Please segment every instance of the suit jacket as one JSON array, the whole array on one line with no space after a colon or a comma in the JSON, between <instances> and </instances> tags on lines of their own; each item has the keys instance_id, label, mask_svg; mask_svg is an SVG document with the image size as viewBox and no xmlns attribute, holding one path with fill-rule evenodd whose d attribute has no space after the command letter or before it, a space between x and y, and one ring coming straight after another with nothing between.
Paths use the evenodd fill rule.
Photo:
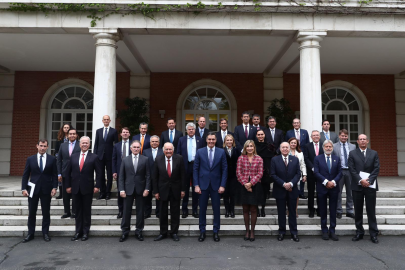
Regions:
<instances>
[{"instance_id":1,"label":"suit jacket","mask_svg":"<svg viewBox=\"0 0 405 270\"><path fill-rule=\"evenodd\" d=\"M169 130L163 131L160 137L160 148L164 148L163 147L166 142L170 142L170 137ZM175 147L175 151L176 149L178 144L179 138L180 138L184 135L183 134L182 132L178 130L174 130L174 134L173 145Z\"/></svg>"},{"instance_id":2,"label":"suit jacket","mask_svg":"<svg viewBox=\"0 0 405 270\"><path fill-rule=\"evenodd\" d=\"M300 166L298 158L294 157L295 156L288 155L288 166L285 166L284 160L282 155L272 158L271 163L271 176L274 180L273 193L272 193L275 199L285 199L288 191L290 195L290 199L296 200L298 196L299 191L298 190L298 181L300 180L301 174ZM286 190L283 186L284 183L288 183L290 182L294 185L291 192Z\"/></svg>"},{"instance_id":3,"label":"suit jacket","mask_svg":"<svg viewBox=\"0 0 405 270\"><path fill-rule=\"evenodd\" d=\"M70 142L61 144L57 157L57 165L58 175L60 174L64 179L66 176L66 171L69 161L70 163L69 148L69 143ZM73 149L72 154L77 153L81 151L80 146L80 142L78 141L77 140Z\"/></svg>"},{"instance_id":4,"label":"suit jacket","mask_svg":"<svg viewBox=\"0 0 405 270\"><path fill-rule=\"evenodd\" d=\"M313 142L310 143L305 145L302 149L302 150L304 154L304 160L306 165L307 171L307 176L309 177L313 177L314 175L314 171L311 169L314 169L314 162L316 155ZM319 141L318 145L319 147L319 155L324 154L322 146Z\"/></svg>"},{"instance_id":5,"label":"suit jacket","mask_svg":"<svg viewBox=\"0 0 405 270\"><path fill-rule=\"evenodd\" d=\"M274 145L275 149L277 154L280 154L280 145L283 141L284 143L284 136L282 130L275 128L274 137L274 142L271 135L270 128L265 128L264 131L265 135L265 139L267 143Z\"/></svg>"},{"instance_id":6,"label":"suit jacket","mask_svg":"<svg viewBox=\"0 0 405 270\"><path fill-rule=\"evenodd\" d=\"M120 170L122 159L122 141L121 141L117 143L116 143L113 148L112 165L112 174L117 173L117 177L119 177ZM130 149L131 142L129 139L127 142L127 147L126 156L131 155L131 153L132 153Z\"/></svg>"},{"instance_id":7,"label":"suit jacket","mask_svg":"<svg viewBox=\"0 0 405 270\"><path fill-rule=\"evenodd\" d=\"M341 156L341 148L339 140L338 142L333 145L333 154L339 157L340 160ZM352 151L356 149L356 145L352 144L348 142L347 142L349 150L350 151L346 154L348 154ZM347 166L348 166L348 164L344 164ZM341 162L342 164L342 159Z\"/></svg>"},{"instance_id":8,"label":"suit jacket","mask_svg":"<svg viewBox=\"0 0 405 270\"><path fill-rule=\"evenodd\" d=\"M37 157L37 153L27 158L25 167L22 179L21 189L29 192L31 187L28 184L28 180L36 185L35 187L34 194L37 195L42 190L43 194L51 193L52 189L56 189L58 187L58 183L56 157L46 154L46 163L44 168L42 172L41 172L39 167Z\"/></svg>"},{"instance_id":9,"label":"suit jacket","mask_svg":"<svg viewBox=\"0 0 405 270\"><path fill-rule=\"evenodd\" d=\"M187 143L188 135L185 136L181 137L179 140L177 150L177 154L181 155L183 158L186 173L188 170L188 154ZM204 147L203 141L202 140L199 136L195 135L196 145L196 153L200 148Z\"/></svg>"},{"instance_id":10,"label":"suit jacket","mask_svg":"<svg viewBox=\"0 0 405 270\"><path fill-rule=\"evenodd\" d=\"M360 171L370 173L369 180L368 180L371 185L376 181L379 173L380 167L379 157L377 152L371 149L367 148L366 153L366 157L362 154L360 147L349 153L349 158L348 160L349 168L352 178L352 182L351 184L352 190L359 191L363 190L362 186L357 183L362 180L359 175ZM378 191L378 181L375 189Z\"/></svg>"},{"instance_id":11,"label":"suit jacket","mask_svg":"<svg viewBox=\"0 0 405 270\"><path fill-rule=\"evenodd\" d=\"M309 136L307 130L303 129L300 129L300 144L301 148L308 143L309 143ZM285 137L285 141L287 142L290 138L295 137L296 137L295 130L296 129L291 129L293 130L288 130Z\"/></svg>"},{"instance_id":12,"label":"suit jacket","mask_svg":"<svg viewBox=\"0 0 405 270\"><path fill-rule=\"evenodd\" d=\"M144 144L142 152L147 149L151 147L150 144L150 137L152 137L148 134L146 134L144 140ZM138 134L132 137L132 141L137 140L140 142L141 142L141 136L142 135Z\"/></svg>"},{"instance_id":13,"label":"suit jacket","mask_svg":"<svg viewBox=\"0 0 405 270\"><path fill-rule=\"evenodd\" d=\"M185 175L184 164L181 156L177 154L173 154L170 164L171 166L171 177L169 177L166 167L166 157L163 155L157 156L155 160L155 165L153 171L152 177L153 185L153 194L159 193L161 200L168 200L170 192L171 190L173 195L176 200L181 200L181 191L185 192L187 184Z\"/></svg>"},{"instance_id":14,"label":"suit jacket","mask_svg":"<svg viewBox=\"0 0 405 270\"><path fill-rule=\"evenodd\" d=\"M93 152L95 154L99 157L101 161L105 155L106 160L112 160L113 149L113 145L118 142L118 133L115 128L110 127L107 137L106 141L104 141L104 127L96 130L96 135Z\"/></svg>"},{"instance_id":15,"label":"suit jacket","mask_svg":"<svg viewBox=\"0 0 405 270\"><path fill-rule=\"evenodd\" d=\"M104 172L102 168L101 162L96 154L88 152L83 166L82 171L80 171L80 165L79 163L81 152L71 154L71 160L68 164L66 178L66 188L72 188L72 194L78 194L79 189L82 195L93 193L94 187L99 188L101 187L101 181L104 181ZM96 174L96 179L94 179L94 171ZM94 186L94 180L96 180L96 184Z\"/></svg>"},{"instance_id":16,"label":"suit jacket","mask_svg":"<svg viewBox=\"0 0 405 270\"><path fill-rule=\"evenodd\" d=\"M139 154L138 157L138 164L136 174L135 173L133 162L133 155L131 154L123 159L120 169L119 179L118 184L118 191L125 191L126 195L131 196L134 192L138 195L142 195L145 190L151 190L151 183L149 163L148 158Z\"/></svg>"},{"instance_id":17,"label":"suit jacket","mask_svg":"<svg viewBox=\"0 0 405 270\"><path fill-rule=\"evenodd\" d=\"M234 132L235 143L239 149L243 149L243 147L246 141L249 140L255 140L256 138L256 133L257 131L254 127L253 129L253 125L249 124L249 131L248 138L246 138L243 123L242 125L236 126Z\"/></svg>"},{"instance_id":18,"label":"suit jacket","mask_svg":"<svg viewBox=\"0 0 405 270\"><path fill-rule=\"evenodd\" d=\"M260 130L264 130L267 129L263 126L260 126L259 124L259 130L262 129ZM256 129L256 133L258 129L257 128L257 127L254 127L252 123L253 128L256 128Z\"/></svg>"},{"instance_id":19,"label":"suit jacket","mask_svg":"<svg viewBox=\"0 0 405 270\"><path fill-rule=\"evenodd\" d=\"M201 136L200 131L198 125L196 128L196 131L195 135L198 136L202 139L202 143L203 147L206 147L207 146L206 137L207 137L209 132L210 132L210 130L206 128L204 128L204 131L203 136Z\"/></svg>"},{"instance_id":20,"label":"suit jacket","mask_svg":"<svg viewBox=\"0 0 405 270\"><path fill-rule=\"evenodd\" d=\"M340 191L339 186L339 182L342 176L341 169L341 164L340 159L338 156L331 154L330 158L331 166L331 172L329 172L325 158L325 154L315 156L314 165L314 174L317 180L316 183L316 187L317 193L321 194L325 194L329 191L338 193ZM336 185L333 189L328 189L323 185L323 181L326 179L330 181L334 179Z\"/></svg>"},{"instance_id":21,"label":"suit jacket","mask_svg":"<svg viewBox=\"0 0 405 270\"><path fill-rule=\"evenodd\" d=\"M153 173L155 161L153 159L152 147L148 149L144 150L143 153L144 156L148 157L149 167L149 168L151 172L151 177L152 175L152 171ZM155 159L159 156L164 155L163 150L162 148L158 147L158 150Z\"/></svg>"},{"instance_id":22,"label":"suit jacket","mask_svg":"<svg viewBox=\"0 0 405 270\"><path fill-rule=\"evenodd\" d=\"M339 138L337 134L333 132L329 131L330 138L329 139L334 143L335 143L339 142ZM320 134L320 141L323 146L323 142L326 140L325 133L323 131Z\"/></svg>"},{"instance_id":23,"label":"suit jacket","mask_svg":"<svg viewBox=\"0 0 405 270\"><path fill-rule=\"evenodd\" d=\"M225 188L228 175L227 163L225 151L219 148L215 148L212 167L210 167L208 156L207 146L198 150L196 154L195 159L193 171L193 186L199 186L201 190L207 190L210 184L213 190L218 190L220 186Z\"/></svg>"},{"instance_id":24,"label":"suit jacket","mask_svg":"<svg viewBox=\"0 0 405 270\"><path fill-rule=\"evenodd\" d=\"M223 143L224 143L222 139L222 130L219 131L215 133L217 141L216 142L215 147L222 148L223 148ZM234 133L233 133L228 130L227 133L227 135L230 135L234 136Z\"/></svg>"},{"instance_id":25,"label":"suit jacket","mask_svg":"<svg viewBox=\"0 0 405 270\"><path fill-rule=\"evenodd\" d=\"M236 171L237 169L237 163L238 159L241 154L241 151L238 149L234 147L233 146L231 153L231 157L229 154L227 150L228 149L224 149L226 156L228 167L228 179L237 179Z\"/></svg>"}]
</instances>

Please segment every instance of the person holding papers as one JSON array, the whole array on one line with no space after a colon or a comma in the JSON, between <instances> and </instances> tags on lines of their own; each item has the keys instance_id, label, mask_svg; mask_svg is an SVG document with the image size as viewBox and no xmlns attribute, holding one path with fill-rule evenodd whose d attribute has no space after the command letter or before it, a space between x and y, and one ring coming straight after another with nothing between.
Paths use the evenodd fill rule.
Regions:
<instances>
[{"instance_id":1,"label":"person holding papers","mask_svg":"<svg viewBox=\"0 0 405 270\"><path fill-rule=\"evenodd\" d=\"M377 177L379 173L380 167L379 158L377 152L367 148L369 141L365 134L360 134L357 141L359 148L350 152L349 154L348 165L352 178L352 189L355 213L356 236L352 237L352 241L358 241L363 238L364 234L363 221L363 212L364 198L366 203L366 208L368 220L370 236L373 243L378 243L377 236L379 232L377 226L375 210L376 208L376 192L378 189Z\"/></svg>"}]
</instances>

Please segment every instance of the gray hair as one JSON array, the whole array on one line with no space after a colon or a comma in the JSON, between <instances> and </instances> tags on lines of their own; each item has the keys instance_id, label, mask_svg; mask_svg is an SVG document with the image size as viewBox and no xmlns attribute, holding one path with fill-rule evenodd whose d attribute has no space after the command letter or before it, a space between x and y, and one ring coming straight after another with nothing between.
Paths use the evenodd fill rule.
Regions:
<instances>
[{"instance_id":1,"label":"gray hair","mask_svg":"<svg viewBox=\"0 0 405 270\"><path fill-rule=\"evenodd\" d=\"M195 130L196 128L196 127L194 123L190 122L188 124L187 122L186 129L186 130L190 127L194 128Z\"/></svg>"},{"instance_id":2,"label":"gray hair","mask_svg":"<svg viewBox=\"0 0 405 270\"><path fill-rule=\"evenodd\" d=\"M283 144L287 144L288 148L290 148L290 144L287 142L283 142L280 144L280 148Z\"/></svg>"},{"instance_id":3,"label":"gray hair","mask_svg":"<svg viewBox=\"0 0 405 270\"><path fill-rule=\"evenodd\" d=\"M322 147L324 148L326 144L331 144L333 148L333 142L330 140L325 140L323 143Z\"/></svg>"},{"instance_id":4,"label":"gray hair","mask_svg":"<svg viewBox=\"0 0 405 270\"><path fill-rule=\"evenodd\" d=\"M139 129L140 129L142 125L146 125L148 129L148 124L144 122L142 122L141 124L140 122Z\"/></svg>"},{"instance_id":5,"label":"gray hair","mask_svg":"<svg viewBox=\"0 0 405 270\"><path fill-rule=\"evenodd\" d=\"M319 134L321 133L317 130L313 130L311 133L311 137L314 132L318 132Z\"/></svg>"},{"instance_id":6,"label":"gray hair","mask_svg":"<svg viewBox=\"0 0 405 270\"><path fill-rule=\"evenodd\" d=\"M141 144L139 140L135 140L131 142L131 148L134 143L138 143L140 146Z\"/></svg>"},{"instance_id":7,"label":"gray hair","mask_svg":"<svg viewBox=\"0 0 405 270\"><path fill-rule=\"evenodd\" d=\"M164 150L166 149L166 145L171 145L173 148L173 152L174 150L174 145L172 143L168 142L166 142L163 147L163 151Z\"/></svg>"},{"instance_id":8,"label":"gray hair","mask_svg":"<svg viewBox=\"0 0 405 270\"><path fill-rule=\"evenodd\" d=\"M297 120L301 123L299 118L295 118L294 117L293 122L296 120Z\"/></svg>"},{"instance_id":9,"label":"gray hair","mask_svg":"<svg viewBox=\"0 0 405 270\"><path fill-rule=\"evenodd\" d=\"M90 137L86 136L83 136L80 138L80 142L82 142L82 139L88 139L89 141L90 143L90 140L91 142Z\"/></svg>"},{"instance_id":10,"label":"gray hair","mask_svg":"<svg viewBox=\"0 0 405 270\"><path fill-rule=\"evenodd\" d=\"M156 135L152 135L150 138L150 139L154 138L158 138L158 139L160 143L160 137Z\"/></svg>"}]
</instances>

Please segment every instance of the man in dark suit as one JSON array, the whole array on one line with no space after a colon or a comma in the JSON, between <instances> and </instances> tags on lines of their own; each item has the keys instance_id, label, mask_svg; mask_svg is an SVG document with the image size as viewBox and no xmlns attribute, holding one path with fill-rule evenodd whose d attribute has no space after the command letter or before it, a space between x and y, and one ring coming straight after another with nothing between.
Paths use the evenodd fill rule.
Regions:
<instances>
[{"instance_id":1,"label":"man in dark suit","mask_svg":"<svg viewBox=\"0 0 405 270\"><path fill-rule=\"evenodd\" d=\"M28 157L26 163L22 179L22 192L23 196L28 197L29 212L28 221L28 235L24 238L23 243L26 243L34 238L36 222L36 214L39 200L41 200L41 207L43 219L42 220L42 231L44 240L48 242L51 240L49 236L50 216L50 211L51 199L56 193L58 187L56 158L50 155L46 154L48 147L48 141L45 139L40 139L37 144L38 154ZM29 195L34 188L32 196Z\"/></svg>"},{"instance_id":2,"label":"man in dark suit","mask_svg":"<svg viewBox=\"0 0 405 270\"><path fill-rule=\"evenodd\" d=\"M329 236L334 242L339 240L335 233L336 221L336 214L339 189L338 185L342 175L340 158L332 154L333 150L333 142L330 140L325 140L322 146L325 153L317 156L314 161L314 174L316 178L316 187L319 204L321 218L322 240L329 240ZM327 222L327 202L329 196L330 227L328 231Z\"/></svg>"},{"instance_id":3,"label":"man in dark suit","mask_svg":"<svg viewBox=\"0 0 405 270\"><path fill-rule=\"evenodd\" d=\"M330 140L334 143L336 143L339 141L339 137L338 136L335 132L331 132L330 129L330 122L327 120L323 120L322 125L322 131L320 134L321 137L320 138L321 146L325 140Z\"/></svg>"},{"instance_id":4,"label":"man in dark suit","mask_svg":"<svg viewBox=\"0 0 405 270\"><path fill-rule=\"evenodd\" d=\"M183 136L183 133L180 131L175 129L176 127L176 123L174 119L172 118L168 118L167 123L168 130L162 132L160 139L160 148L163 148L163 145L167 142L168 142L172 143L175 149L177 148L179 138Z\"/></svg>"},{"instance_id":5,"label":"man in dark suit","mask_svg":"<svg viewBox=\"0 0 405 270\"><path fill-rule=\"evenodd\" d=\"M196 130L196 135L200 137L202 139L202 143L204 147L207 146L206 141L206 136L207 138L208 134L210 131L209 129L205 128L206 124L206 120L205 117L200 116L198 120L198 126Z\"/></svg>"},{"instance_id":6,"label":"man in dark suit","mask_svg":"<svg viewBox=\"0 0 405 270\"><path fill-rule=\"evenodd\" d=\"M367 148L369 141L365 134L360 134L357 141L359 148L349 153L349 161L348 159L349 168L352 178L352 189L355 212L356 236L351 239L354 241L358 241L363 238L364 234L363 221L363 209L364 201L365 199L370 235L372 243L378 243L378 230L375 212L376 206L376 193L378 190L378 185L377 178L380 168L379 158L377 152L371 149ZM362 172L362 177L360 176L360 172Z\"/></svg>"},{"instance_id":7,"label":"man in dark suit","mask_svg":"<svg viewBox=\"0 0 405 270\"><path fill-rule=\"evenodd\" d=\"M271 115L268 119L268 124L269 128L265 128L264 130L265 136L267 143L272 144L274 147L276 153L279 154L280 152L280 145L284 140L284 136L282 130L276 128L276 118L272 116Z\"/></svg>"},{"instance_id":8,"label":"man in dark suit","mask_svg":"<svg viewBox=\"0 0 405 270\"><path fill-rule=\"evenodd\" d=\"M75 203L76 202L72 201L72 215L70 209L70 200L72 196L66 192L66 188L64 188L66 185L66 177L68 164L70 161L71 154L80 152L80 146L77 140L77 129L71 128L68 132L68 136L69 142L64 143L60 146L57 158L58 180L60 182L62 182L63 202L64 209L64 213L61 217L62 219L70 217L75 219Z\"/></svg>"},{"instance_id":9,"label":"man in dark suit","mask_svg":"<svg viewBox=\"0 0 405 270\"><path fill-rule=\"evenodd\" d=\"M131 154L130 146L131 144L130 139L129 141L130 136L130 132L128 127L123 127L121 130L121 135L122 141L114 145L113 151L112 162L112 167L113 177L117 182L118 183L120 168L121 167L122 159L126 157ZM119 189L118 191L118 196L117 201L118 207L119 213L118 211L117 219L118 219L122 218L123 214L123 204L124 200L120 195Z\"/></svg>"},{"instance_id":10,"label":"man in dark suit","mask_svg":"<svg viewBox=\"0 0 405 270\"><path fill-rule=\"evenodd\" d=\"M168 231L168 205L170 201L171 219L171 236L174 241L179 241L178 232L180 221L180 200L185 196L186 182L183 158L180 155L174 154L174 147L172 143L169 142L165 143L163 148L164 154L156 158L156 160L152 175L153 185L153 192L156 200L160 202L161 213L160 214L160 235L153 240L155 241L159 241L167 237Z\"/></svg>"},{"instance_id":11,"label":"man in dark suit","mask_svg":"<svg viewBox=\"0 0 405 270\"><path fill-rule=\"evenodd\" d=\"M216 144L215 146L219 148L223 148L224 141L222 140L226 137L225 136L229 134L233 136L233 133L229 131L228 130L228 120L225 118L221 118L220 121L220 126L221 130L217 132L216 133Z\"/></svg>"},{"instance_id":12,"label":"man in dark suit","mask_svg":"<svg viewBox=\"0 0 405 270\"><path fill-rule=\"evenodd\" d=\"M197 150L203 147L202 139L198 136L195 135L196 126L191 122L186 125L187 135L180 138L178 143L177 154L180 154L183 158L184 165L186 174L186 184L187 184L182 204L182 218L187 218L188 214L188 206L190 185L190 181L192 181L193 173L193 169L195 157ZM192 188L192 213L193 217L198 218L198 207L199 195Z\"/></svg>"},{"instance_id":13,"label":"man in dark suit","mask_svg":"<svg viewBox=\"0 0 405 270\"><path fill-rule=\"evenodd\" d=\"M287 205L289 213L288 220L292 240L299 242L297 227L296 212L296 206L298 194L298 189L297 184L301 176L301 172L298 158L289 155L290 147L287 142L283 142L280 146L281 155L272 158L271 163L271 175L274 180L273 195L276 200L278 214L279 234L277 238L279 242L283 240L286 232L286 214L285 210Z\"/></svg>"},{"instance_id":14,"label":"man in dark suit","mask_svg":"<svg viewBox=\"0 0 405 270\"><path fill-rule=\"evenodd\" d=\"M301 148L305 146L308 142L309 144L309 136L307 130L299 128L301 127L300 119L296 118L293 121L293 127L295 127L291 130L288 130L285 137L285 141L287 141L291 138L294 137L298 139L300 144Z\"/></svg>"},{"instance_id":15,"label":"man in dark suit","mask_svg":"<svg viewBox=\"0 0 405 270\"><path fill-rule=\"evenodd\" d=\"M144 150L143 155L147 157L148 157L149 166L150 170L150 175L152 176L155 160L157 156L163 155L163 150L159 146L159 138L157 135L153 135L150 139L151 148ZM153 189L154 187L155 186L151 185L151 189L147 197L145 197L145 201L144 216L145 219L151 217L152 209L152 193L154 193ZM156 200L156 204L155 213L156 217L159 217L160 208L159 206L159 202L160 201Z\"/></svg>"},{"instance_id":16,"label":"man in dark suit","mask_svg":"<svg viewBox=\"0 0 405 270\"><path fill-rule=\"evenodd\" d=\"M103 115L103 121L104 127L96 130L96 135L93 152L95 154L99 157L103 170L107 170L107 186L104 179L101 183L101 187L100 194L98 199L104 199L109 200L111 197L111 191L113 178L112 171L112 163L113 147L115 143L118 143L118 132L113 128L108 125L111 121L109 115Z\"/></svg>"},{"instance_id":17,"label":"man in dark suit","mask_svg":"<svg viewBox=\"0 0 405 270\"><path fill-rule=\"evenodd\" d=\"M226 155L224 150L215 147L216 137L214 132L210 132L207 137L207 147L200 148L196 153L193 171L193 185L197 194L200 194L200 200L199 207L200 205L199 227L200 231L199 242L205 241L206 235L206 212L210 196L211 198L212 208L214 217L213 224L213 237L215 242L221 241L218 234L220 229L220 200L221 194L223 194L225 190L228 173Z\"/></svg>"},{"instance_id":18,"label":"man in dark suit","mask_svg":"<svg viewBox=\"0 0 405 270\"><path fill-rule=\"evenodd\" d=\"M254 126L249 124L250 119L250 115L249 112L243 112L242 114L242 118L241 118L243 122L241 125L235 127L234 134L235 142L237 146L238 149L243 149L244 143L248 140L256 140L256 135L257 129L252 127Z\"/></svg>"},{"instance_id":19,"label":"man in dark suit","mask_svg":"<svg viewBox=\"0 0 405 270\"><path fill-rule=\"evenodd\" d=\"M260 126L260 115L258 114L254 114L252 117L253 128L256 128L256 131L260 130L264 130L265 128L264 126Z\"/></svg>"},{"instance_id":20,"label":"man in dark suit","mask_svg":"<svg viewBox=\"0 0 405 270\"><path fill-rule=\"evenodd\" d=\"M307 178L308 186L307 184L308 192L308 201L309 217L313 219L316 209L318 217L320 215L319 210L314 208L315 191L316 185L316 179L314 173L314 160L316 156L323 154L323 149L319 141L320 138L319 131L312 131L311 137L313 142L308 144L303 147L304 159L306 165L307 173ZM307 199L303 194L304 185L302 185L302 194L300 191L300 198Z\"/></svg>"},{"instance_id":21,"label":"man in dark suit","mask_svg":"<svg viewBox=\"0 0 405 270\"><path fill-rule=\"evenodd\" d=\"M140 134L133 136L132 141L138 140L140 142L141 146L141 150L140 154L143 154L143 151L149 148L150 148L150 135L147 134L148 130L148 124L146 123L141 123L139 126L139 128Z\"/></svg>"},{"instance_id":22,"label":"man in dark suit","mask_svg":"<svg viewBox=\"0 0 405 270\"><path fill-rule=\"evenodd\" d=\"M86 136L80 137L80 145L81 151L77 153L72 154L70 163L68 163L66 178L66 185L67 193L72 193L76 206L76 233L71 239L72 241L76 241L81 237L81 241L86 241L88 238L91 225L91 212L93 193L99 192L101 183L104 179L104 171L98 156L89 152L88 150L90 146L90 138ZM96 175L96 183L94 186L94 172Z\"/></svg>"},{"instance_id":23,"label":"man in dark suit","mask_svg":"<svg viewBox=\"0 0 405 270\"><path fill-rule=\"evenodd\" d=\"M124 198L124 212L121 224L122 235L119 240L121 242L125 241L128 237L130 231L131 223L132 206L135 199L136 211L136 224L135 237L140 241L145 240L142 233L144 228L144 197L148 196L151 185L150 171L148 158L140 154L141 148L141 143L138 141L132 141L131 148L132 154L123 159L120 171L118 186L120 192L120 196Z\"/></svg>"}]
</instances>

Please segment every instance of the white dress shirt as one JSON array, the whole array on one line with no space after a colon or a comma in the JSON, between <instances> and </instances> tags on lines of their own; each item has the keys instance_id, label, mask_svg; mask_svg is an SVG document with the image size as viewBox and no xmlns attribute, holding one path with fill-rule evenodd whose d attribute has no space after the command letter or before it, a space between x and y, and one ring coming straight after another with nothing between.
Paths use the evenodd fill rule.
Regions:
<instances>
[{"instance_id":1,"label":"white dress shirt","mask_svg":"<svg viewBox=\"0 0 405 270\"><path fill-rule=\"evenodd\" d=\"M88 152L89 151L84 152L84 154L81 150L80 154L79 163L79 167L80 165L82 157L83 159L83 153L84 155L84 162L85 162Z\"/></svg>"},{"instance_id":2,"label":"white dress shirt","mask_svg":"<svg viewBox=\"0 0 405 270\"><path fill-rule=\"evenodd\" d=\"M286 162L288 166L289 162L289 155L286 156L282 155L283 162L285 163ZM293 183L291 182L287 182L291 185L291 189L293 187ZM284 188L284 185L287 183L284 183L283 186Z\"/></svg>"},{"instance_id":3,"label":"white dress shirt","mask_svg":"<svg viewBox=\"0 0 405 270\"><path fill-rule=\"evenodd\" d=\"M330 135L330 131L327 131L323 130L324 136L325 134L325 139L328 140L328 139L331 140Z\"/></svg>"},{"instance_id":4,"label":"white dress shirt","mask_svg":"<svg viewBox=\"0 0 405 270\"><path fill-rule=\"evenodd\" d=\"M170 139L170 134L172 130L172 137L174 142L175 136L175 129L171 130L169 128L169 134L168 132L169 136L169 141Z\"/></svg>"},{"instance_id":5,"label":"white dress shirt","mask_svg":"<svg viewBox=\"0 0 405 270\"><path fill-rule=\"evenodd\" d=\"M348 161L349 153L349 146L347 141L344 145L343 147L343 143L339 141L340 145L340 153L341 167L346 169L348 168L348 164L345 163L344 152L343 148L345 147L346 149L347 159Z\"/></svg>"},{"instance_id":6,"label":"white dress shirt","mask_svg":"<svg viewBox=\"0 0 405 270\"><path fill-rule=\"evenodd\" d=\"M246 125L247 127L247 133L249 137L249 128L250 124L244 125L246 124L242 124L243 128L243 132L245 132Z\"/></svg>"},{"instance_id":7,"label":"white dress shirt","mask_svg":"<svg viewBox=\"0 0 405 270\"><path fill-rule=\"evenodd\" d=\"M192 160L194 161L196 153L196 143L195 134L192 138L191 136L192 139L189 138L191 137L187 135L187 152L188 154L188 150L190 146L190 140L192 144L191 146L192 148Z\"/></svg>"},{"instance_id":8,"label":"white dress shirt","mask_svg":"<svg viewBox=\"0 0 405 270\"><path fill-rule=\"evenodd\" d=\"M43 156L42 159L43 165L43 169L45 169L46 163L46 157L47 157L46 153L41 156ZM40 164L41 154L37 153L37 159L38 165L40 168Z\"/></svg>"},{"instance_id":9,"label":"white dress shirt","mask_svg":"<svg viewBox=\"0 0 405 270\"><path fill-rule=\"evenodd\" d=\"M333 159L332 161L332 156L330 155L325 154L325 161L327 165L328 156L329 157L330 165L332 169ZM322 184L325 186L327 185L325 184L327 184L329 180L327 179L325 179ZM336 187L336 183L335 180L331 180L334 184L335 188Z\"/></svg>"},{"instance_id":10,"label":"white dress shirt","mask_svg":"<svg viewBox=\"0 0 405 270\"><path fill-rule=\"evenodd\" d=\"M130 152L129 141L129 139L125 140L122 140L122 154L124 151L124 142L126 142L125 147L127 148L126 151L126 156L128 156Z\"/></svg>"},{"instance_id":11,"label":"white dress shirt","mask_svg":"<svg viewBox=\"0 0 405 270\"><path fill-rule=\"evenodd\" d=\"M233 147L229 148L227 146L226 150L227 149L229 156L231 156L232 150Z\"/></svg>"},{"instance_id":12,"label":"white dress shirt","mask_svg":"<svg viewBox=\"0 0 405 270\"><path fill-rule=\"evenodd\" d=\"M213 150L212 153L212 158L214 161L215 150L215 146L211 149ZM209 159L210 151L211 147L210 149L207 145L208 157L208 161Z\"/></svg>"},{"instance_id":13,"label":"white dress shirt","mask_svg":"<svg viewBox=\"0 0 405 270\"><path fill-rule=\"evenodd\" d=\"M173 155L170 159L170 171L172 174L173 162ZM167 156L165 156L166 165L166 169L167 171L168 160Z\"/></svg>"},{"instance_id":14,"label":"white dress shirt","mask_svg":"<svg viewBox=\"0 0 405 270\"><path fill-rule=\"evenodd\" d=\"M103 139L104 137L105 130L107 127L107 136L108 136L110 128L110 126L106 127L104 125L103 130Z\"/></svg>"},{"instance_id":15,"label":"white dress shirt","mask_svg":"<svg viewBox=\"0 0 405 270\"><path fill-rule=\"evenodd\" d=\"M228 134L227 130L223 131L224 130L219 131L221 132L221 136L224 143L225 136L227 135L227 132Z\"/></svg>"},{"instance_id":16,"label":"white dress shirt","mask_svg":"<svg viewBox=\"0 0 405 270\"><path fill-rule=\"evenodd\" d=\"M271 137L272 137L273 142L274 141L275 129L276 128L270 129L272 128L269 128Z\"/></svg>"}]
</instances>

